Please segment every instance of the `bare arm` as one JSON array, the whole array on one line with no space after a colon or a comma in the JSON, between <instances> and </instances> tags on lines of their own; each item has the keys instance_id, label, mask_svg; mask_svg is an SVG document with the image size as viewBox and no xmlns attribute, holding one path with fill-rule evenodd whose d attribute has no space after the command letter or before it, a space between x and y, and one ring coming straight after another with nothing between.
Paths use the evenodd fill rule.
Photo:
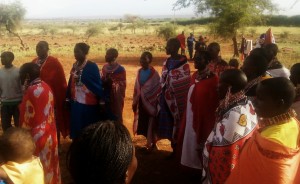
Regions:
<instances>
[{"instance_id":1,"label":"bare arm","mask_svg":"<svg viewBox=\"0 0 300 184\"><path fill-rule=\"evenodd\" d=\"M4 180L8 180L8 176L6 172L5 172L3 168L0 167L0 179Z\"/></svg>"}]
</instances>

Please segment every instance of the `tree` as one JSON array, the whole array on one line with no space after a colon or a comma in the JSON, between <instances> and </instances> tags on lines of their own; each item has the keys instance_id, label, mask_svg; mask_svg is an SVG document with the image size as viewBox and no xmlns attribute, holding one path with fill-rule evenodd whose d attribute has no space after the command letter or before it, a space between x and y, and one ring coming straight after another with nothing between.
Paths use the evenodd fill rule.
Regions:
<instances>
[{"instance_id":1,"label":"tree","mask_svg":"<svg viewBox=\"0 0 300 184\"><path fill-rule=\"evenodd\" d=\"M52 40L54 39L54 35L58 33L58 29L56 28L50 28L49 33L51 34Z\"/></svg>"},{"instance_id":2,"label":"tree","mask_svg":"<svg viewBox=\"0 0 300 184\"><path fill-rule=\"evenodd\" d=\"M25 9L20 2L17 1L9 4L5 4L1 3L0 6L0 28L4 26L6 30L7 31L11 34L17 37L18 37L23 48L25 48L25 45L22 39L18 33L17 34L16 29L20 26L21 22L24 18L26 11Z\"/></svg>"},{"instance_id":3,"label":"tree","mask_svg":"<svg viewBox=\"0 0 300 184\"><path fill-rule=\"evenodd\" d=\"M170 24L165 24L167 25L163 25L158 28L158 35L164 38L166 39L164 40L167 40L172 37L175 36L176 32L175 33L174 25Z\"/></svg>"},{"instance_id":4,"label":"tree","mask_svg":"<svg viewBox=\"0 0 300 184\"><path fill-rule=\"evenodd\" d=\"M128 27L126 28L131 29L131 30L134 35L137 28L139 26L138 23L139 19L140 21L140 17L135 15L126 14L124 17L125 22L130 23L130 24L126 26Z\"/></svg>"},{"instance_id":5,"label":"tree","mask_svg":"<svg viewBox=\"0 0 300 184\"><path fill-rule=\"evenodd\" d=\"M238 29L253 24L253 22L260 23L264 21L263 18L264 18L263 14L271 12L277 10L276 6L272 2L271 0L210 0L177 0L174 6L175 9L195 5L197 13L209 13L214 19L214 20L210 27L214 33L224 38L232 38L234 45L234 56L238 56L238 52L236 40L237 34Z\"/></svg>"},{"instance_id":6,"label":"tree","mask_svg":"<svg viewBox=\"0 0 300 184\"><path fill-rule=\"evenodd\" d=\"M87 37L86 42L88 42L89 38L94 36L98 36L97 35L102 32L101 31L100 27L94 25L92 26L91 26L87 29L85 34Z\"/></svg>"},{"instance_id":7,"label":"tree","mask_svg":"<svg viewBox=\"0 0 300 184\"><path fill-rule=\"evenodd\" d=\"M117 25L121 33L123 27L124 27L123 23L121 22L119 22L118 25Z\"/></svg>"}]
</instances>

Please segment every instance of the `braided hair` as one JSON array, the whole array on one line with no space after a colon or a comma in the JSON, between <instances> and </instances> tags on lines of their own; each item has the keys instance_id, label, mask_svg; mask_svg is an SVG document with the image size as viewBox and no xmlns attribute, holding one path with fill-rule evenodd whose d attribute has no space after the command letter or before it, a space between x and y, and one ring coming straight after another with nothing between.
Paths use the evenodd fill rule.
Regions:
<instances>
[{"instance_id":1,"label":"braided hair","mask_svg":"<svg viewBox=\"0 0 300 184\"><path fill-rule=\"evenodd\" d=\"M73 141L67 155L68 168L75 182L76 183L97 184L95 183L116 184L125 183L126 176L126 172L132 160L133 154L133 144L129 132L123 124L107 121L93 124L84 129L78 138Z\"/></svg>"}]
</instances>

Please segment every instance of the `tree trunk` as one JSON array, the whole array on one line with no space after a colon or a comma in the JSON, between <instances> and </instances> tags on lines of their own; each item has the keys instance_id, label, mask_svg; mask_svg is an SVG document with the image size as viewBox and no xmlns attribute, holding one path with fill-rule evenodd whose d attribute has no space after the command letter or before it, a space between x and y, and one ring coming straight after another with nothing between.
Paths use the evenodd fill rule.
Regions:
<instances>
[{"instance_id":1,"label":"tree trunk","mask_svg":"<svg viewBox=\"0 0 300 184\"><path fill-rule=\"evenodd\" d=\"M239 55L239 53L238 48L236 35L234 35L234 37L232 39L233 43L234 51L233 57L238 57Z\"/></svg>"},{"instance_id":2,"label":"tree trunk","mask_svg":"<svg viewBox=\"0 0 300 184\"><path fill-rule=\"evenodd\" d=\"M12 31L8 26L7 24L6 26L6 30L10 33L17 37L20 41L20 43L25 50L26 48L26 47L22 39L19 34Z\"/></svg>"}]
</instances>

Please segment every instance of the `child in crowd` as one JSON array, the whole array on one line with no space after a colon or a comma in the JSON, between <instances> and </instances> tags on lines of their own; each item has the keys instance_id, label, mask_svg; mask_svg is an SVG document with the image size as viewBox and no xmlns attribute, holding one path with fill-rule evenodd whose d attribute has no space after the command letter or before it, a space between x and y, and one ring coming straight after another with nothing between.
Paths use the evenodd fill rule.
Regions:
<instances>
[{"instance_id":1,"label":"child in crowd","mask_svg":"<svg viewBox=\"0 0 300 184\"><path fill-rule=\"evenodd\" d=\"M157 113L157 97L161 90L160 83L160 77L158 73L150 64L152 61L152 54L149 52L144 52L140 58L140 62L141 68L138 70L134 88L133 101L132 108L135 116L134 120L133 129L133 133L143 135L147 138L147 144L146 146L148 149L156 147L155 146L156 139L153 131L155 122L155 118Z\"/></svg>"},{"instance_id":2,"label":"child in crowd","mask_svg":"<svg viewBox=\"0 0 300 184\"><path fill-rule=\"evenodd\" d=\"M123 119L122 115L123 111L125 95L126 85L126 72L124 67L122 66L117 62L118 52L115 48L111 48L107 50L105 57L107 64L104 65L102 69L102 79L104 87L105 94L109 94L110 98L109 97L109 102L112 113L117 117L117 122L123 123Z\"/></svg>"},{"instance_id":3,"label":"child in crowd","mask_svg":"<svg viewBox=\"0 0 300 184\"><path fill-rule=\"evenodd\" d=\"M0 152L1 158L4 163L0 167L0 179L3 183L16 184L44 184L44 174L42 165L39 158L33 155L35 149L35 145L30 133L26 130L21 128L14 128L14 127L7 130L3 135L0 140Z\"/></svg>"},{"instance_id":4,"label":"child in crowd","mask_svg":"<svg viewBox=\"0 0 300 184\"><path fill-rule=\"evenodd\" d=\"M22 90L19 75L19 68L15 67L12 63L14 60L14 55L12 52L6 51L8 52L3 52L1 55L1 62L4 67L0 69L0 90L1 100L0 98L1 104L1 118L2 128L5 132L8 128L12 127L11 120L12 116L14 119L14 125L17 126L19 125L19 111L18 106L22 99Z\"/></svg>"}]
</instances>

